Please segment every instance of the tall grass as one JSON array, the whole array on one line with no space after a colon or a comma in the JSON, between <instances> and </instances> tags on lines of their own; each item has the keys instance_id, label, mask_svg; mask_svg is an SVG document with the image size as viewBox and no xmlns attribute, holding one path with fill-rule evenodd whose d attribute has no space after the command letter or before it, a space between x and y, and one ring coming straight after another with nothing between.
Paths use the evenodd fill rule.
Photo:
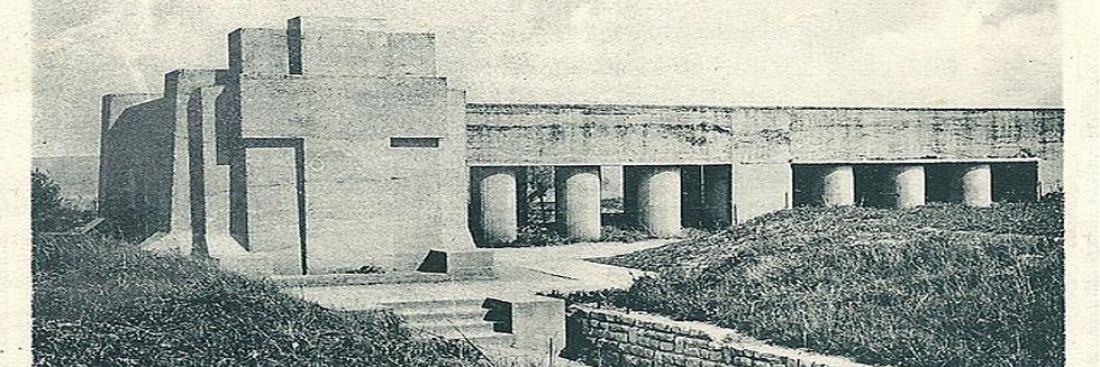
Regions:
<instances>
[{"instance_id":1,"label":"tall grass","mask_svg":"<svg viewBox=\"0 0 1100 367\"><path fill-rule=\"evenodd\" d=\"M660 270L659 276L640 279L627 291L575 296L580 300L601 300L634 309L648 310L684 319L701 320L732 328L775 343L853 357L865 362L915 366L981 366L992 365L1037 366L1060 365L1063 359L1063 268L1061 203L1018 204L982 209L953 206L938 206L906 211L859 208L801 208L770 215L723 233L605 260L610 263Z\"/></svg>"},{"instance_id":2,"label":"tall grass","mask_svg":"<svg viewBox=\"0 0 1100 367\"><path fill-rule=\"evenodd\" d=\"M222 272L205 262L179 257L157 256L114 240L82 236L37 236L33 242L34 298L33 354L36 365L49 366L112 365L130 366L349 365L389 366L479 366L480 354L465 343L414 338L395 315L379 312L359 313L337 312L286 296L274 287Z\"/></svg>"}]
</instances>

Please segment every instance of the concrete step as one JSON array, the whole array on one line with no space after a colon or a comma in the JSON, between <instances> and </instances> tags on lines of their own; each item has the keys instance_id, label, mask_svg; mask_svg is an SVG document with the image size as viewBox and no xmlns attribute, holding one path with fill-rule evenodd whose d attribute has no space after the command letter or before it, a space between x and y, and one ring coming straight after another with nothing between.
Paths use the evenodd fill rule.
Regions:
<instances>
[{"instance_id":1,"label":"concrete step","mask_svg":"<svg viewBox=\"0 0 1100 367\"><path fill-rule=\"evenodd\" d=\"M456 340L468 340L480 348L491 347L510 347L514 342L513 334L494 331L494 322L483 320L489 310L482 307L485 299L456 299L454 300L442 300L420 301L386 303L382 307L405 319L409 327L427 337L437 337Z\"/></svg>"},{"instance_id":2,"label":"concrete step","mask_svg":"<svg viewBox=\"0 0 1100 367\"><path fill-rule=\"evenodd\" d=\"M453 330L440 333L413 328L414 333L418 333L421 337L430 338L439 338L451 340L467 341L481 349L490 348L509 348L513 346L514 342L514 336L509 333L496 332L484 329L478 330L471 330L468 332L460 332Z\"/></svg>"},{"instance_id":3,"label":"concrete step","mask_svg":"<svg viewBox=\"0 0 1100 367\"><path fill-rule=\"evenodd\" d=\"M480 348L501 347L511 347L514 342L514 337L512 334L495 332L487 334L467 335L463 338L452 338L450 339L468 340L476 346Z\"/></svg>"},{"instance_id":4,"label":"concrete step","mask_svg":"<svg viewBox=\"0 0 1100 367\"><path fill-rule=\"evenodd\" d=\"M423 331L433 335L437 335L451 339L460 339L464 336L475 336L490 335L495 332L493 327L493 323L488 321L482 321L478 319L466 319L464 320L461 319L457 320L440 320L427 323L411 323L407 325L411 328Z\"/></svg>"},{"instance_id":5,"label":"concrete step","mask_svg":"<svg viewBox=\"0 0 1100 367\"><path fill-rule=\"evenodd\" d=\"M433 308L414 308L392 309L392 312L406 320L409 324L427 323L448 320L483 320L488 310L479 306L453 306L455 307Z\"/></svg>"},{"instance_id":6,"label":"concrete step","mask_svg":"<svg viewBox=\"0 0 1100 367\"><path fill-rule=\"evenodd\" d=\"M393 302L383 303L382 306L391 310L396 313L409 312L446 312L452 310L463 310L473 308L481 308L485 301L484 299L451 299L447 300L413 301L399 302Z\"/></svg>"}]
</instances>

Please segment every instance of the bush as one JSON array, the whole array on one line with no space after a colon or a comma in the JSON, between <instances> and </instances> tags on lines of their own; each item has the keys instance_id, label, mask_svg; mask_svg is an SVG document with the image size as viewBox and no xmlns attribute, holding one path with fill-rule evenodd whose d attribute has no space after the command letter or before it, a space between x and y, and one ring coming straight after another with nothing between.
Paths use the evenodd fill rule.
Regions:
<instances>
[{"instance_id":1,"label":"bush","mask_svg":"<svg viewBox=\"0 0 1100 367\"><path fill-rule=\"evenodd\" d=\"M853 357L863 362L913 366L1060 365L1063 359L1062 204L1056 200L1042 203L1000 205L993 208L970 208L957 205L930 206L913 210L890 210L859 208L799 208L765 216L722 233L604 260L609 263L661 271L658 276L639 279L626 293L574 294L575 301L596 299L630 309L653 311L681 319L706 321L780 344Z\"/></svg>"},{"instance_id":2,"label":"bush","mask_svg":"<svg viewBox=\"0 0 1100 367\"><path fill-rule=\"evenodd\" d=\"M184 365L219 366L257 365L479 366L480 353L465 343L413 337L394 315L382 312L336 312L283 294L276 287L222 272L209 264L189 258L156 255L113 240L83 236L46 236L35 238L34 270L34 301L33 349L35 364L45 366L97 365L154 366Z\"/></svg>"},{"instance_id":3,"label":"bush","mask_svg":"<svg viewBox=\"0 0 1100 367\"><path fill-rule=\"evenodd\" d=\"M62 232L72 230L91 219L92 213L77 210L61 196L61 188L44 173L34 169L31 173L31 206L32 232L36 233L47 232Z\"/></svg>"}]
</instances>

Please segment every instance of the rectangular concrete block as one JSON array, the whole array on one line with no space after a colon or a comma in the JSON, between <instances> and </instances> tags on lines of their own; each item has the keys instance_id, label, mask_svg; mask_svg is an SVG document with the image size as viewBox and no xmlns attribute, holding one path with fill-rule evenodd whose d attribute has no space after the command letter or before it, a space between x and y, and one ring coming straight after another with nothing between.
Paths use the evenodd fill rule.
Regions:
<instances>
[{"instance_id":1,"label":"rectangular concrete block","mask_svg":"<svg viewBox=\"0 0 1100 367\"><path fill-rule=\"evenodd\" d=\"M515 348L537 351L559 355L565 347L565 304L563 299L531 295L533 296L512 296L497 298L489 298L486 302L486 307L490 308L492 314L499 315L501 323L496 330L513 333L515 339Z\"/></svg>"},{"instance_id":2,"label":"rectangular concrete block","mask_svg":"<svg viewBox=\"0 0 1100 367\"><path fill-rule=\"evenodd\" d=\"M102 105L101 108L102 128L104 132L111 129L117 121L120 115L128 108L132 106L152 101L161 98L162 94L146 93L125 93L123 94L108 94L103 96L101 101Z\"/></svg>"},{"instance_id":3,"label":"rectangular concrete block","mask_svg":"<svg viewBox=\"0 0 1100 367\"><path fill-rule=\"evenodd\" d=\"M239 28L228 35L229 72L238 73L244 77L254 77L273 76L289 74L289 51L286 30L256 28Z\"/></svg>"},{"instance_id":4,"label":"rectangular concrete block","mask_svg":"<svg viewBox=\"0 0 1100 367\"><path fill-rule=\"evenodd\" d=\"M430 33L390 33L389 38L389 45L386 55L388 74L393 75L414 75L431 76L436 74L435 45L435 35Z\"/></svg>"},{"instance_id":5,"label":"rectangular concrete block","mask_svg":"<svg viewBox=\"0 0 1100 367\"><path fill-rule=\"evenodd\" d=\"M431 76L435 74L435 60L434 35L427 33L402 33L389 31L385 21L380 19L358 19L334 17L297 17L288 20L287 28L290 39L290 65L304 75L369 75L376 76L401 75Z\"/></svg>"}]
</instances>

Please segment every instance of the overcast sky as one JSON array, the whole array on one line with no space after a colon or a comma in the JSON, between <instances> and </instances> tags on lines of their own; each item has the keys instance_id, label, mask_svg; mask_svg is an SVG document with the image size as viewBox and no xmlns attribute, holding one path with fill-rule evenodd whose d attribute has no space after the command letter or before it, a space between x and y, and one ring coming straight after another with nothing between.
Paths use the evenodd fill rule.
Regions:
<instances>
[{"instance_id":1,"label":"overcast sky","mask_svg":"<svg viewBox=\"0 0 1100 367\"><path fill-rule=\"evenodd\" d=\"M1059 20L1054 0L862 1L833 0L809 2L802 0L682 1L530 1L406 2L347 0L275 1L151 0L36 0L35 156L94 154L98 152L99 97L107 93L162 91L163 74L176 68L226 68L226 34L238 27L284 27L286 18L299 15L385 17L400 27L436 31L439 72L466 91L470 102L577 102L730 105L956 106L1022 107L1061 105L1061 89Z\"/></svg>"}]
</instances>

